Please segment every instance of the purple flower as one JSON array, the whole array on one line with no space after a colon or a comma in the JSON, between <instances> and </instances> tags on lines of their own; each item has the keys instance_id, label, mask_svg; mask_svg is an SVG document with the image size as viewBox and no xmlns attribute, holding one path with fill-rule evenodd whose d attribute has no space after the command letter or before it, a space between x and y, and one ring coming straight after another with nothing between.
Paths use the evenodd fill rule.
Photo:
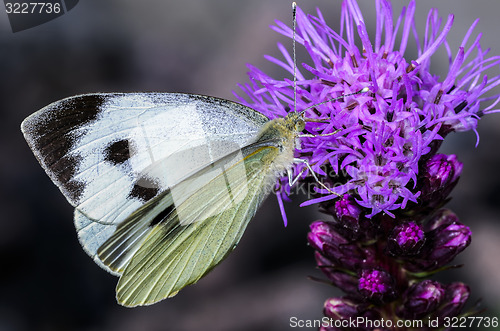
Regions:
<instances>
[{"instance_id":1,"label":"purple flower","mask_svg":"<svg viewBox=\"0 0 500 331\"><path fill-rule=\"evenodd\" d=\"M310 60L297 68L296 84L290 79L274 79L255 67L249 66L250 83L240 86L248 99L238 96L240 101L271 118L282 117L291 111L304 112L306 127L294 155L308 162L315 174L328 189L317 185L305 205L319 203L321 211L332 216L329 222L317 221L311 224L308 241L315 250L316 263L332 284L346 293L345 297L328 299L324 306L324 314L334 320L363 316L378 319L382 317L393 320L459 316L469 295L469 288L463 283L453 283L447 286L424 278L442 269L471 243L471 231L450 211L442 208L461 174L463 164L453 155L437 154L441 143L450 132L476 130L477 122L483 115L498 111L499 93L489 98L483 95L500 84L500 75L488 78L485 70L500 64L500 56L488 57L479 42L481 35L473 36L474 22L461 43L453 53L445 40L453 24L453 14L443 20L434 9L428 15L423 38L418 36L414 17L416 1L412 0L394 22L390 1L375 0L376 27L367 27L355 0L343 0L339 33L330 28L319 9L316 16L308 15L297 8L296 42L307 51ZM449 55L448 72L443 78L430 73L431 56L442 46ZM278 45L284 60L266 57L292 74L295 70L293 60L284 46ZM312 181L308 168L300 161L293 170L306 182ZM279 178L280 204L291 192L287 179ZM286 24L277 21L274 30L291 38L294 33ZM404 51L415 40L418 56L409 59ZM368 30L374 31L374 40L368 38ZM335 330L339 328L326 326L321 330ZM373 328L361 326L360 331Z\"/></svg>"},{"instance_id":2,"label":"purple flower","mask_svg":"<svg viewBox=\"0 0 500 331\"><path fill-rule=\"evenodd\" d=\"M485 93L500 83L499 75L488 79L484 71L500 63L500 57L487 57L479 42L481 36L471 37L477 21L471 27L453 56L445 39L453 23L453 15L449 15L444 25L436 10L431 10L427 18L426 33L423 39L417 35L414 17L416 2L412 0L395 22L390 2L386 0L376 1L377 21L374 40L369 39L363 17L355 0L346 0L342 7L340 33L329 27L319 9L316 16L307 15L298 8L296 41L305 48L310 58L309 64L304 63L297 71L297 111L305 111L306 118L327 119L321 122L307 122L306 131L311 134L327 134L340 130L337 134L301 138L301 147L296 152L296 156L307 160L318 177L327 177L325 182L330 184L330 191L317 187L315 197L302 205L328 201L348 192L353 195L360 206L367 209L367 218L383 212L393 216L396 209L404 209L409 201L416 202L421 194L417 181L422 160L431 156L448 132L476 130L477 120L485 114L494 112L498 97L482 97ZM284 116L294 108L293 80L289 79L274 79L250 64L250 83L240 86L249 99L238 96L241 102L261 112L270 118ZM431 57L442 46L449 54L449 69L447 75L441 78L430 72ZM291 57L283 45L278 45L285 61L268 56L268 60L282 67L292 74L294 70ZM405 58L405 51L414 36L418 51L418 58ZM292 30L283 22L275 22L274 30L291 38ZM335 101L328 100L359 91L367 86L370 92L343 97ZM359 38L362 47L357 46L355 40ZM484 108L484 101L493 101ZM290 192L285 183L283 192ZM298 165L296 171L303 169L304 165ZM398 32L402 40L396 43ZM336 175L328 177L326 170Z\"/></svg>"}]
</instances>

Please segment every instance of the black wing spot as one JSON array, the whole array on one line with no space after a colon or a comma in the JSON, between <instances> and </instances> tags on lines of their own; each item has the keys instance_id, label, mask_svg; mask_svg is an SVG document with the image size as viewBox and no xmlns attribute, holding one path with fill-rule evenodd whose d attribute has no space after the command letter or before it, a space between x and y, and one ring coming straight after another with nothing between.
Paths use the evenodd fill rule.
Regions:
<instances>
[{"instance_id":1,"label":"black wing spot","mask_svg":"<svg viewBox=\"0 0 500 331\"><path fill-rule=\"evenodd\" d=\"M154 181L146 177L142 177L137 180L128 196L132 198L137 198L145 202L147 202L158 194L160 190L158 186Z\"/></svg>"},{"instance_id":2,"label":"black wing spot","mask_svg":"<svg viewBox=\"0 0 500 331\"><path fill-rule=\"evenodd\" d=\"M171 205L170 205L165 209L158 214L158 215L154 217L150 224L150 227L152 227L158 224L159 224L165 219L172 213L175 212L175 208L173 204Z\"/></svg>"},{"instance_id":3,"label":"black wing spot","mask_svg":"<svg viewBox=\"0 0 500 331\"><path fill-rule=\"evenodd\" d=\"M115 165L118 165L123 163L129 159L131 155L130 150L130 145L128 140L120 140L112 143L106 147L104 151L105 155L105 160Z\"/></svg>"}]
</instances>

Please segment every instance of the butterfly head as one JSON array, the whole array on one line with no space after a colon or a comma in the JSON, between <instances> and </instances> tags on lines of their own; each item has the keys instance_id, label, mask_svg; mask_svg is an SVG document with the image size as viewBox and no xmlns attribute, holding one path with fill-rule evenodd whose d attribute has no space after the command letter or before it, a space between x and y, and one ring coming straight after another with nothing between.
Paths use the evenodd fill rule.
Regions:
<instances>
[{"instance_id":1,"label":"butterfly head","mask_svg":"<svg viewBox=\"0 0 500 331\"><path fill-rule=\"evenodd\" d=\"M299 133L303 131L305 127L304 115L300 112L289 112L285 118L285 122L290 130L296 133Z\"/></svg>"}]
</instances>

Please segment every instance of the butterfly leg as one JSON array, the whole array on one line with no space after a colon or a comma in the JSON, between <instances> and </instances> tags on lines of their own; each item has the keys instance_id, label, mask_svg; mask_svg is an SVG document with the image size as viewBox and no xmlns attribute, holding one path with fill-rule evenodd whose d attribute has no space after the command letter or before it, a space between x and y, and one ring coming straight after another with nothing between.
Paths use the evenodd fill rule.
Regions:
<instances>
[{"instance_id":1,"label":"butterfly leg","mask_svg":"<svg viewBox=\"0 0 500 331\"><path fill-rule=\"evenodd\" d=\"M288 180L289 186L291 187L298 181L301 176L306 170L308 168L303 168L297 175L294 179L293 176L291 169L289 169L287 170ZM298 163L304 163L301 161L305 161L306 160L298 159L294 159L294 161L299 160L301 160L296 162Z\"/></svg>"},{"instance_id":2,"label":"butterfly leg","mask_svg":"<svg viewBox=\"0 0 500 331\"><path fill-rule=\"evenodd\" d=\"M298 138L309 137L314 138L312 137L316 137L329 136L334 135L341 131L341 128L330 133L324 134L303 134L297 135Z\"/></svg>"},{"instance_id":3,"label":"butterfly leg","mask_svg":"<svg viewBox=\"0 0 500 331\"><path fill-rule=\"evenodd\" d=\"M341 195L333 191L320 181L311 167L308 161L303 159L295 158L294 157L294 162L297 163L303 163L306 167L301 170L299 174L294 178L296 179L292 179L292 175L290 170L288 173L289 185L292 186L297 182L300 177L305 171L307 169L308 169L315 180L318 184L332 194L336 195L340 197L341 197Z\"/></svg>"}]
</instances>

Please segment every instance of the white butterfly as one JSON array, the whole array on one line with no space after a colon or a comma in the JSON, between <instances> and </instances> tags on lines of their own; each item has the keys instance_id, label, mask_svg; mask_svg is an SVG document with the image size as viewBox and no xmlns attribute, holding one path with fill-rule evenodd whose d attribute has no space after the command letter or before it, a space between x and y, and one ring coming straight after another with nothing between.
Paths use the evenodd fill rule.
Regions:
<instances>
[{"instance_id":1,"label":"white butterfly","mask_svg":"<svg viewBox=\"0 0 500 331\"><path fill-rule=\"evenodd\" d=\"M91 94L72 97L55 102L26 118L22 124L22 130L29 145L42 166L67 199L75 208L74 220L79 239L85 251L105 270L120 277L116 290L118 303L127 306L148 305L173 296L182 288L199 280L227 256L237 245L249 221L280 176L292 165L297 136L305 128L301 113L291 112L287 117L271 120L251 108L219 98L187 94L167 93L134 93L130 94Z\"/></svg>"}]
</instances>

